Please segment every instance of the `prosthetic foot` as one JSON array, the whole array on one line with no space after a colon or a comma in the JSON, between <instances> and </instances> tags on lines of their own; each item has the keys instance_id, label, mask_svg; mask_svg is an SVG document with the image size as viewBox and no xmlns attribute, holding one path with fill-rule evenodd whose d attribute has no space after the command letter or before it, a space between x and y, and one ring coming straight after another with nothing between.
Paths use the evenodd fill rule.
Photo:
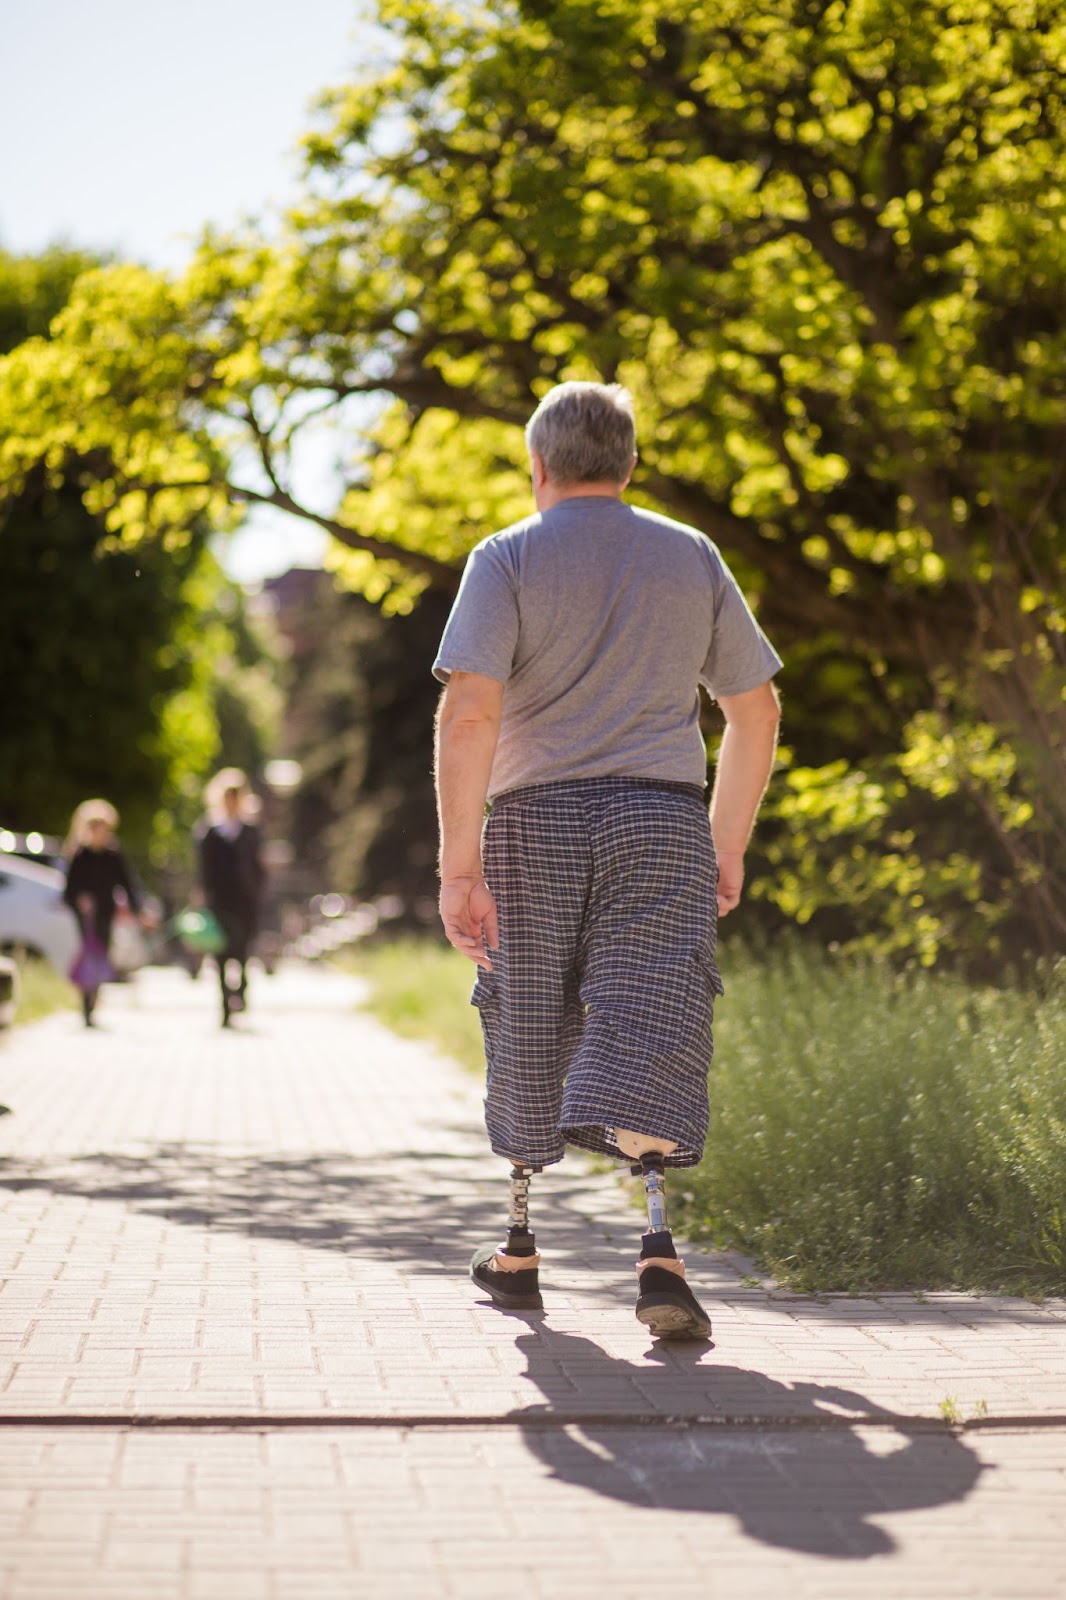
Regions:
<instances>
[{"instance_id":1,"label":"prosthetic foot","mask_svg":"<svg viewBox=\"0 0 1066 1600\"><path fill-rule=\"evenodd\" d=\"M501 1308L515 1310L542 1309L543 1303L539 1288L539 1254L536 1248L535 1236L528 1226L528 1197L530 1177L542 1168L516 1162L511 1168L509 1215L506 1242L500 1246L489 1243L478 1248L471 1262L471 1277Z\"/></svg>"},{"instance_id":2,"label":"prosthetic foot","mask_svg":"<svg viewBox=\"0 0 1066 1600\"><path fill-rule=\"evenodd\" d=\"M649 1228L642 1236L641 1256L638 1265L637 1319L657 1337L664 1340L708 1340L711 1334L711 1321L684 1279L684 1264L678 1260L668 1223L665 1194L664 1157L661 1150L644 1150L631 1170L643 1179L648 1210Z\"/></svg>"}]
</instances>

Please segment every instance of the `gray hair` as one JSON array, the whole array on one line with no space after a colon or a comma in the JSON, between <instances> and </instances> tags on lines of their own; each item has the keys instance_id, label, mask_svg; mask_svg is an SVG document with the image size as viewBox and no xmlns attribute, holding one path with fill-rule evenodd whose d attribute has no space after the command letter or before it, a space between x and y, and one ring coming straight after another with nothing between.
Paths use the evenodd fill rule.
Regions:
<instances>
[{"instance_id":1,"label":"gray hair","mask_svg":"<svg viewBox=\"0 0 1066 1600\"><path fill-rule=\"evenodd\" d=\"M622 385L571 381L556 386L542 399L526 427L527 448L541 457L548 476L557 483L570 484L593 482L623 483L629 476L634 458L636 440L632 396Z\"/></svg>"}]
</instances>

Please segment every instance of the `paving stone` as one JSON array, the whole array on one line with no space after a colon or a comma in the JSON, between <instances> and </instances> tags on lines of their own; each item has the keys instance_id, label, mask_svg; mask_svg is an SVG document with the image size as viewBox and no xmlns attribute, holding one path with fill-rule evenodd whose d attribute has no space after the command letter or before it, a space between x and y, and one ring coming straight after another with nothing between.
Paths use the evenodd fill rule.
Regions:
<instances>
[{"instance_id":1,"label":"paving stone","mask_svg":"<svg viewBox=\"0 0 1066 1600\"><path fill-rule=\"evenodd\" d=\"M532 1600L647 1600L649 1554L670 1600L797 1596L802 1600L1066 1599L1066 1428L952 1434L891 1425L892 1412L934 1420L949 1396L963 1416L1060 1418L1066 1411L1066 1304L958 1294L804 1297L748 1281L750 1262L689 1247L684 1254L715 1319L715 1348L655 1347L633 1317L632 1261L642 1220L607 1175L573 1162L536 1180L534 1199L546 1280L545 1313L508 1318L481 1301L466 1275L471 1246L501 1231L506 1168L485 1152L478 1084L425 1047L396 1039L355 1011L359 985L336 974L298 968L256 981L250 1017L229 1035L216 1030L211 986L154 970L105 996L98 1035L63 1015L12 1034L0 1053L3 1099L15 1112L0 1123L0 1592L6 1600L312 1600L476 1596L519 1589ZM135 1413L187 1419L174 1431L130 1426ZM279 1427L281 1414L320 1419L321 1427ZM111 1419L107 1427L77 1426L87 1410ZM3 1425L36 1414L43 1426Z\"/></svg>"}]
</instances>

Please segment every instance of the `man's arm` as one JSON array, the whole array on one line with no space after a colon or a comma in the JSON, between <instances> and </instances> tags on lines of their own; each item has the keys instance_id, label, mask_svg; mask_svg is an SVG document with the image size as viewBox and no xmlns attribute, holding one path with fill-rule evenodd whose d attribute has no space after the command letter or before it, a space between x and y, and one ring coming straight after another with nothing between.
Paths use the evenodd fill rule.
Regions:
<instances>
[{"instance_id":1,"label":"man's arm","mask_svg":"<svg viewBox=\"0 0 1066 1600\"><path fill-rule=\"evenodd\" d=\"M254 823L245 826L242 838L246 844L248 876L253 900L257 906L263 895L266 873L263 855L263 842L261 828Z\"/></svg>"},{"instance_id":2,"label":"man's arm","mask_svg":"<svg viewBox=\"0 0 1066 1600\"><path fill-rule=\"evenodd\" d=\"M143 896L135 881L129 864L122 851L115 848L115 870L116 886L124 889L130 909L138 915L142 911Z\"/></svg>"},{"instance_id":3,"label":"man's arm","mask_svg":"<svg viewBox=\"0 0 1066 1600\"><path fill-rule=\"evenodd\" d=\"M492 966L485 948L499 945L495 903L482 875L481 836L486 798L501 720L503 683L478 673L452 672L439 705L436 729L436 780L440 837L440 913L447 938L458 949L488 971Z\"/></svg>"},{"instance_id":4,"label":"man's arm","mask_svg":"<svg viewBox=\"0 0 1066 1600\"><path fill-rule=\"evenodd\" d=\"M199 902L213 908L216 900L216 847L217 836L210 828L206 828L198 840L199 890Z\"/></svg>"},{"instance_id":5,"label":"man's arm","mask_svg":"<svg viewBox=\"0 0 1066 1600\"><path fill-rule=\"evenodd\" d=\"M79 897L84 892L84 873L85 859L82 850L76 850L68 865L65 885L62 894L62 898L72 910L77 910Z\"/></svg>"},{"instance_id":6,"label":"man's arm","mask_svg":"<svg viewBox=\"0 0 1066 1600\"><path fill-rule=\"evenodd\" d=\"M744 854L773 765L780 717L780 702L771 681L743 694L718 697L727 724L719 752L710 810L711 827L719 868L718 903L719 916L724 916L740 902L744 873Z\"/></svg>"}]
</instances>

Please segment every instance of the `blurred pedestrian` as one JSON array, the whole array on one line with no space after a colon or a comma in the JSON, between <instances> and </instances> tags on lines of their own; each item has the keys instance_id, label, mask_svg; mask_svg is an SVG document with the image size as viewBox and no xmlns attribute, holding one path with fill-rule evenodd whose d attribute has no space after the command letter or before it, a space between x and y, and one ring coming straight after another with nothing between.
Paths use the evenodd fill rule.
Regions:
<instances>
[{"instance_id":1,"label":"blurred pedestrian","mask_svg":"<svg viewBox=\"0 0 1066 1600\"><path fill-rule=\"evenodd\" d=\"M259 808L243 770L226 767L211 780L205 792L206 822L199 839L200 876L205 902L225 933L226 947L217 957L222 997L222 1027L229 1027L231 1016L246 1009L247 975L246 966L257 931L264 883L260 831L254 820Z\"/></svg>"},{"instance_id":2,"label":"blurred pedestrian","mask_svg":"<svg viewBox=\"0 0 1066 1600\"><path fill-rule=\"evenodd\" d=\"M84 801L74 811L64 849L68 865L64 899L78 918L84 946L95 940L104 959L108 953L117 903L126 904L135 915L142 912L142 897L126 858L118 847L115 836L119 821L118 811L108 801L97 798ZM105 959L95 961L95 972L100 975L100 981L92 982L92 961L81 969L89 975L87 986L82 987L83 1013L86 1026L92 1026L101 981L105 981L110 969Z\"/></svg>"}]
</instances>

